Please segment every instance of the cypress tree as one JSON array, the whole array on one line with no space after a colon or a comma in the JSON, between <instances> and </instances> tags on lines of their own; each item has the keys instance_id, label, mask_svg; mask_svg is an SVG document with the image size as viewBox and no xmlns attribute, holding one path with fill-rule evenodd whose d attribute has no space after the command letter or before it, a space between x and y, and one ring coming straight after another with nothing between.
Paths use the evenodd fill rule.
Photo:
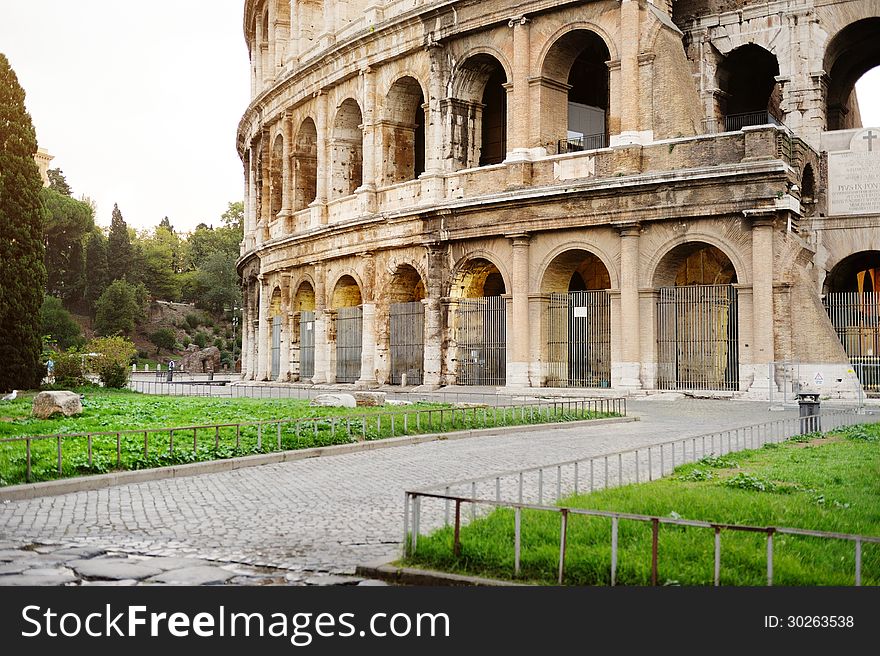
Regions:
<instances>
[{"instance_id":1,"label":"cypress tree","mask_svg":"<svg viewBox=\"0 0 880 656\"><path fill-rule=\"evenodd\" d=\"M25 94L5 55L0 54L0 391L36 388L45 373L41 359L42 342L40 312L46 278L43 237L43 211L40 199L42 184L37 166L33 158L37 148L35 131L25 105Z\"/></svg>"},{"instance_id":2,"label":"cypress tree","mask_svg":"<svg viewBox=\"0 0 880 656\"><path fill-rule=\"evenodd\" d=\"M94 314L94 304L104 291L110 282L108 269L107 246L107 241L101 232L95 230L89 236L86 244L85 261L85 278L84 299L90 314Z\"/></svg>"},{"instance_id":3,"label":"cypress tree","mask_svg":"<svg viewBox=\"0 0 880 656\"><path fill-rule=\"evenodd\" d=\"M131 270L133 251L127 225L116 203L114 205L111 217L111 225L109 233L107 258L108 262L110 281L127 278Z\"/></svg>"}]
</instances>

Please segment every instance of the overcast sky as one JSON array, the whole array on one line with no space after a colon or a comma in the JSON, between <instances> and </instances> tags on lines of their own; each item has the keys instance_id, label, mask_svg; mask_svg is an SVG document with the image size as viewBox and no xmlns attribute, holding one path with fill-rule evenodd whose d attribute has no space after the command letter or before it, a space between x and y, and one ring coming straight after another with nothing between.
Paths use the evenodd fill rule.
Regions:
<instances>
[{"instance_id":1,"label":"overcast sky","mask_svg":"<svg viewBox=\"0 0 880 656\"><path fill-rule=\"evenodd\" d=\"M190 230L200 221L217 224L229 201L243 199L243 172L235 147L236 126L249 100L249 64L242 29L243 0L0 0L0 51L7 55L25 90L40 145L55 156L52 167L62 169L76 196L88 195L98 203L98 223L109 226L112 205L117 202L128 224L141 228L156 225L166 214L178 230ZM873 70L859 86L864 124L880 126L880 69Z\"/></svg>"}]
</instances>

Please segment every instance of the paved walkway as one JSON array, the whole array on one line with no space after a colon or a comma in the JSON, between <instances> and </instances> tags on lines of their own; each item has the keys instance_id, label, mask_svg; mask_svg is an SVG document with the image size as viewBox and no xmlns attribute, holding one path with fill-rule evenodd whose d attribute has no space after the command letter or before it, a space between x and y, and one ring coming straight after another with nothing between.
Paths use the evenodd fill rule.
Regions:
<instances>
[{"instance_id":1,"label":"paved walkway","mask_svg":"<svg viewBox=\"0 0 880 656\"><path fill-rule=\"evenodd\" d=\"M279 568L285 571L246 570L241 576L265 576L268 582L320 582L316 575L351 574L357 564L399 555L404 491L431 484L588 456L795 415L798 409L769 413L767 403L686 399L629 401L630 414L641 417L641 422L592 427L571 427L433 443L300 461L187 478L156 481L101 490L3 504L0 508L0 585L10 584L36 567L34 557L41 549L51 565L45 572L63 578L45 583L62 583L90 577L70 567L70 561L84 557L79 552L64 560L63 549L88 547L94 559L129 555L202 559L235 569L232 563ZM248 578L226 577L227 582L246 583ZM205 568L207 563L182 563Z\"/></svg>"}]
</instances>

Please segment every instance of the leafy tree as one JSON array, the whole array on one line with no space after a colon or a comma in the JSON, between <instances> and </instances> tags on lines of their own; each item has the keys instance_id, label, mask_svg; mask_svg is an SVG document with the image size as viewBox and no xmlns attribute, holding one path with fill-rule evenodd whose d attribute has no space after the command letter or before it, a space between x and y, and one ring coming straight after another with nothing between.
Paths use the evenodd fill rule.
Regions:
<instances>
[{"instance_id":1,"label":"leafy tree","mask_svg":"<svg viewBox=\"0 0 880 656\"><path fill-rule=\"evenodd\" d=\"M82 342L82 331L80 326L63 306L59 298L52 296L46 295L40 310L40 314L43 336L50 336L53 341L57 343L58 347L65 350Z\"/></svg>"},{"instance_id":2,"label":"leafy tree","mask_svg":"<svg viewBox=\"0 0 880 656\"><path fill-rule=\"evenodd\" d=\"M54 191L69 197L72 196L72 191L60 167L55 169L49 169L47 172L47 176L49 180L49 188Z\"/></svg>"},{"instance_id":3,"label":"leafy tree","mask_svg":"<svg viewBox=\"0 0 880 656\"><path fill-rule=\"evenodd\" d=\"M54 386L64 388L78 387L90 384L83 368L83 356L81 352L75 348L53 355L54 367Z\"/></svg>"},{"instance_id":4,"label":"leafy tree","mask_svg":"<svg viewBox=\"0 0 880 656\"><path fill-rule=\"evenodd\" d=\"M83 296L90 313L94 312L95 303L110 283L107 256L107 240L99 230L93 230L88 237L85 249L85 268Z\"/></svg>"},{"instance_id":5,"label":"leafy tree","mask_svg":"<svg viewBox=\"0 0 880 656\"><path fill-rule=\"evenodd\" d=\"M196 302L198 306L218 314L226 307L231 306L233 302L239 299L241 294L238 275L235 267L237 256L222 252L218 252L209 256L204 264L197 272L198 298Z\"/></svg>"},{"instance_id":6,"label":"leafy tree","mask_svg":"<svg viewBox=\"0 0 880 656\"><path fill-rule=\"evenodd\" d=\"M126 335L132 332L138 320L142 318L145 299L145 290L124 280L114 280L105 290L95 304L95 328L98 334L108 336L121 334Z\"/></svg>"},{"instance_id":7,"label":"leafy tree","mask_svg":"<svg viewBox=\"0 0 880 656\"><path fill-rule=\"evenodd\" d=\"M41 179L33 157L37 149L36 137L30 116L25 107L25 94L5 55L0 54L0 282L0 390L36 388L46 371L41 361L42 341L39 310L42 304L46 275L44 264L43 215L40 199Z\"/></svg>"},{"instance_id":8,"label":"leafy tree","mask_svg":"<svg viewBox=\"0 0 880 656\"><path fill-rule=\"evenodd\" d=\"M137 258L140 264L141 278L146 288L153 297L169 300L176 300L179 296L179 283L175 276L174 266L174 253L172 248L169 244L158 239L153 238L139 241L137 247L139 254Z\"/></svg>"},{"instance_id":9,"label":"leafy tree","mask_svg":"<svg viewBox=\"0 0 880 656\"><path fill-rule=\"evenodd\" d=\"M114 388L124 388L128 379L131 363L137 352L135 345L129 340L120 336L112 337L96 338L88 343L86 348L89 353L97 353L91 363L91 367L98 376L105 387Z\"/></svg>"},{"instance_id":10,"label":"leafy tree","mask_svg":"<svg viewBox=\"0 0 880 656\"><path fill-rule=\"evenodd\" d=\"M59 297L69 307L76 305L82 300L85 283L85 264L83 240L94 228L94 216L91 207L86 203L74 199L50 188L43 188L40 194L46 211L45 236L45 263L48 274L47 289L49 294Z\"/></svg>"},{"instance_id":11,"label":"leafy tree","mask_svg":"<svg viewBox=\"0 0 880 656\"><path fill-rule=\"evenodd\" d=\"M132 270L133 250L128 228L116 203L114 205L111 217L111 224L108 241L108 254L107 252L109 274L111 281L125 279Z\"/></svg>"},{"instance_id":12,"label":"leafy tree","mask_svg":"<svg viewBox=\"0 0 880 656\"><path fill-rule=\"evenodd\" d=\"M233 202L229 202L227 210L221 215L221 219L225 227L240 231L243 227L244 215L244 203L241 201L237 201Z\"/></svg>"},{"instance_id":13,"label":"leafy tree","mask_svg":"<svg viewBox=\"0 0 880 656\"><path fill-rule=\"evenodd\" d=\"M157 348L156 353L159 353L160 349L173 350L176 345L176 334L174 330L166 327L167 328L161 328L155 331L150 335L150 339Z\"/></svg>"}]
</instances>

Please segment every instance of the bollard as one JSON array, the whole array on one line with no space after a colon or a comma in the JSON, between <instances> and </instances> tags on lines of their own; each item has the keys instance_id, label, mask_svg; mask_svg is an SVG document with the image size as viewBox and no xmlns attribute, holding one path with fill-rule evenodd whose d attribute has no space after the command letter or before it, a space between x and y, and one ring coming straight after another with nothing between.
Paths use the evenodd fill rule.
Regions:
<instances>
[{"instance_id":1,"label":"bollard","mask_svg":"<svg viewBox=\"0 0 880 656\"><path fill-rule=\"evenodd\" d=\"M806 434L821 431L819 392L797 392L798 406L799 404L800 430L801 434Z\"/></svg>"}]
</instances>

